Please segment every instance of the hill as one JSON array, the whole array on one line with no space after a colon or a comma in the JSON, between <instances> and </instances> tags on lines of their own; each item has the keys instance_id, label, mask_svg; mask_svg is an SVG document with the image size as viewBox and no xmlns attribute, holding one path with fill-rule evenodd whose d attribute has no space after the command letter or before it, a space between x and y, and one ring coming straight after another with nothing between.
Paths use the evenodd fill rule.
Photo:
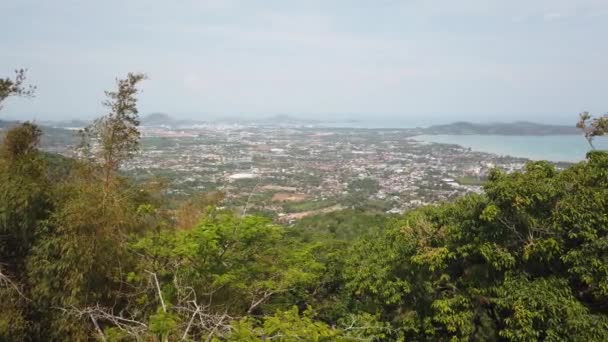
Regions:
<instances>
[{"instance_id":1,"label":"hill","mask_svg":"<svg viewBox=\"0 0 608 342\"><path fill-rule=\"evenodd\" d=\"M553 125L542 124L522 121L510 123L495 123L483 124L467 122L459 122L443 125L436 125L423 129L423 134L440 134L463 135L472 135L476 134L485 135L569 135L580 134L580 132L575 126Z\"/></svg>"},{"instance_id":2,"label":"hill","mask_svg":"<svg viewBox=\"0 0 608 342\"><path fill-rule=\"evenodd\" d=\"M75 144L77 141L77 131L72 129L66 129L57 127L53 127L44 125L39 126L43 133L41 139L41 147L45 149L49 149L63 148ZM0 120L0 138L3 134L3 132L11 128L19 125L20 121L8 121Z\"/></svg>"},{"instance_id":3,"label":"hill","mask_svg":"<svg viewBox=\"0 0 608 342\"><path fill-rule=\"evenodd\" d=\"M154 126L173 125L175 122L175 120L171 118L168 114L164 113L153 113L146 116L141 119L141 125L146 126Z\"/></svg>"}]
</instances>

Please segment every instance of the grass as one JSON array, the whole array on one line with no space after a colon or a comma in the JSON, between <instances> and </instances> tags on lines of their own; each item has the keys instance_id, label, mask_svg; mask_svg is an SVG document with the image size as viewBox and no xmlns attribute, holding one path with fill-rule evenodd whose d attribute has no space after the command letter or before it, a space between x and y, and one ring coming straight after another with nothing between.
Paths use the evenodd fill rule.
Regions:
<instances>
[{"instance_id":1,"label":"grass","mask_svg":"<svg viewBox=\"0 0 608 342\"><path fill-rule=\"evenodd\" d=\"M466 176L462 177L456 178L456 182L462 185L474 185L479 186L483 185L488 182L487 181L486 179L481 179L476 177L470 176Z\"/></svg>"},{"instance_id":2,"label":"grass","mask_svg":"<svg viewBox=\"0 0 608 342\"><path fill-rule=\"evenodd\" d=\"M292 203L287 203L283 205L285 212L290 213L306 212L309 211L317 210L333 206L338 203L334 200L323 200L321 201L307 201Z\"/></svg>"}]
</instances>

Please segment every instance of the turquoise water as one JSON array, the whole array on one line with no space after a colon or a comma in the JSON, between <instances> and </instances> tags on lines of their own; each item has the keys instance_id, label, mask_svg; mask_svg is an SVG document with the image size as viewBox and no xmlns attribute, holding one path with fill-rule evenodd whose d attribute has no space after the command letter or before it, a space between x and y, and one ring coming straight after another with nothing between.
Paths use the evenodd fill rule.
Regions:
<instances>
[{"instance_id":1,"label":"turquoise water","mask_svg":"<svg viewBox=\"0 0 608 342\"><path fill-rule=\"evenodd\" d=\"M591 149L584 137L576 135L523 136L478 135L421 135L413 138L416 140L428 142L455 144L477 151L509 156L526 158L534 160L545 160L554 161L577 162L585 159L585 155ZM608 150L608 137L595 138L594 144L597 150Z\"/></svg>"}]
</instances>

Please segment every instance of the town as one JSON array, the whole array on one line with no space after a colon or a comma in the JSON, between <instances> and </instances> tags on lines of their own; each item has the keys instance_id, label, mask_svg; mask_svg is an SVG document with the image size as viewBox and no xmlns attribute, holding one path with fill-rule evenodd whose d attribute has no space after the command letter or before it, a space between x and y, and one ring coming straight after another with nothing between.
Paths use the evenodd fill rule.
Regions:
<instances>
[{"instance_id":1,"label":"town","mask_svg":"<svg viewBox=\"0 0 608 342\"><path fill-rule=\"evenodd\" d=\"M168 192L173 196L184 197L201 192L221 191L226 195L224 205L240 209L244 213L255 213L268 215L282 222L291 222L306 216L349 208L363 208L397 214L416 207L448 201L471 192L480 193L489 171L496 167L509 172L521 169L527 160L476 152L458 146L417 141L410 129L362 129L306 127L281 127L235 124L206 124L189 127L174 128L159 126L142 126L142 152L124 168L139 180L164 179L168 184Z\"/></svg>"}]
</instances>

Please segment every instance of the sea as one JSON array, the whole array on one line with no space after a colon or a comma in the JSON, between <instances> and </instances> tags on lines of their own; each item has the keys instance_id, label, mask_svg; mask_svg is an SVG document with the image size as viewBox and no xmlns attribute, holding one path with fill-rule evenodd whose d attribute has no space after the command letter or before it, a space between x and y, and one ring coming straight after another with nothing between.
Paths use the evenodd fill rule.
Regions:
<instances>
[{"instance_id":1,"label":"sea","mask_svg":"<svg viewBox=\"0 0 608 342\"><path fill-rule=\"evenodd\" d=\"M513 136L491 135L421 135L413 137L414 140L428 142L450 144L456 144L466 148L470 148L475 151L485 152L500 155L519 157L535 160L546 160L556 162L578 162L584 160L587 152L591 149L585 138L581 135L557 135L535 136ZM594 145L597 150L608 150L608 137L596 137L594 141Z\"/></svg>"},{"instance_id":2,"label":"sea","mask_svg":"<svg viewBox=\"0 0 608 342\"><path fill-rule=\"evenodd\" d=\"M587 140L581 135L510 136L498 135L421 135L411 138L419 141L448 144L454 144L480 152L484 152L499 155L526 158L532 160L546 160L556 162L578 162L584 160L587 152L591 150ZM431 120L427 122L414 122L403 120L387 119L380 117L375 120L361 120L350 122L325 123L321 126L339 128L361 128L366 129L389 128L393 129L423 127L438 123ZM608 137L596 137L593 144L597 150L608 150Z\"/></svg>"}]
</instances>

